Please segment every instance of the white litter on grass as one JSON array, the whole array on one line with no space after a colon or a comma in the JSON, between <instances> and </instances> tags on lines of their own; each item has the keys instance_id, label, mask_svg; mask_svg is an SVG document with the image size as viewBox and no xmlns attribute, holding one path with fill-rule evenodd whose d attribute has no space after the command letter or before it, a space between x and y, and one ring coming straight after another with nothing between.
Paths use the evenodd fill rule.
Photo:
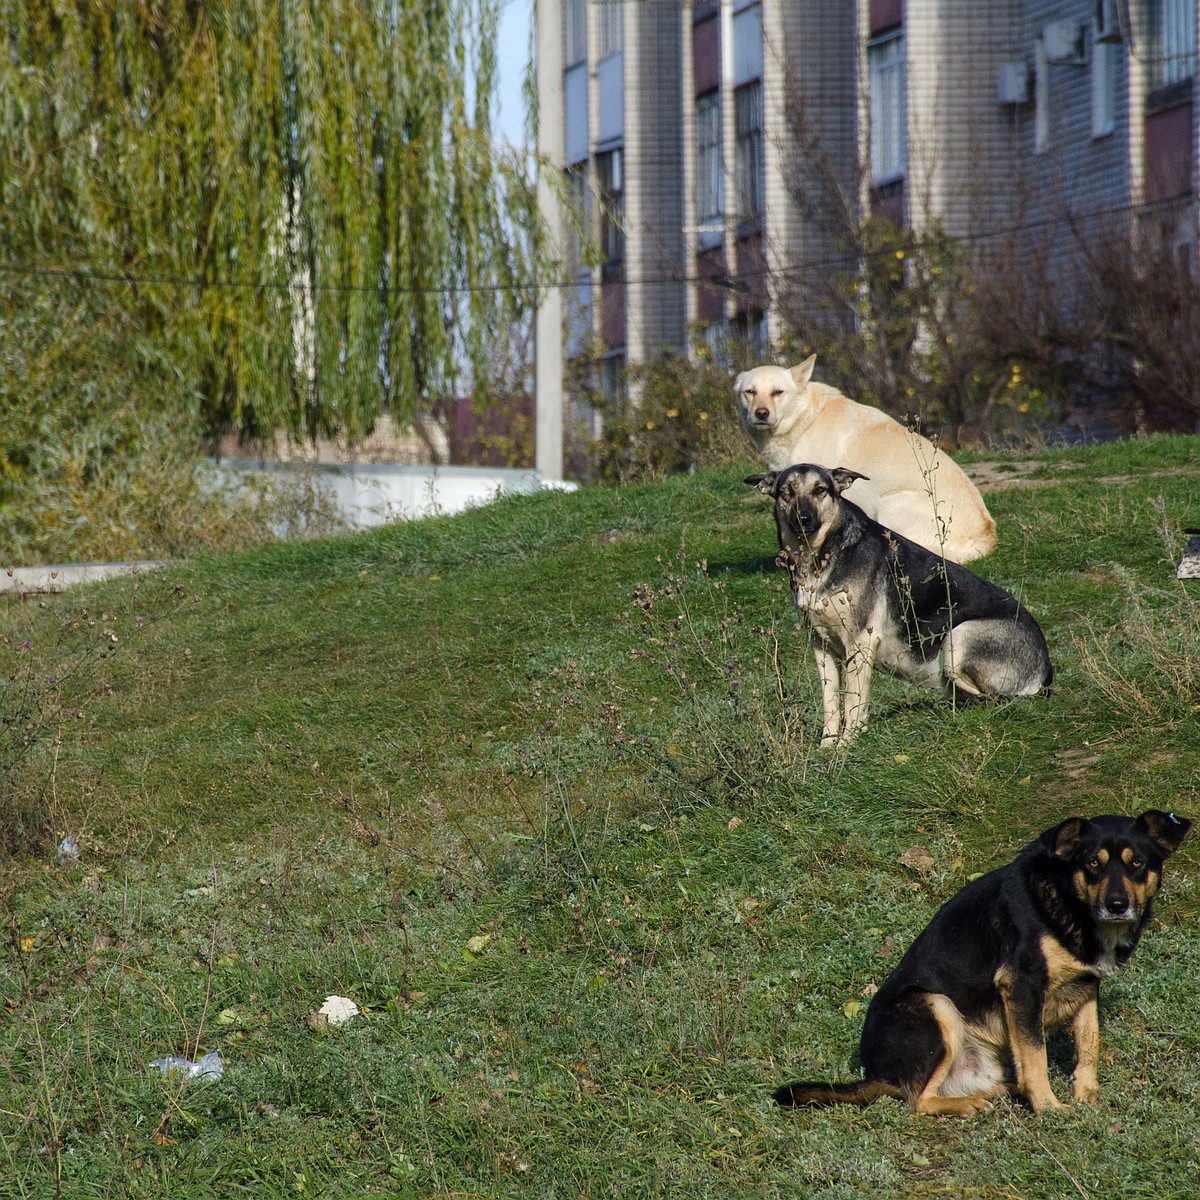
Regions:
<instances>
[{"instance_id":1,"label":"white litter on grass","mask_svg":"<svg viewBox=\"0 0 1200 1200\"><path fill-rule=\"evenodd\" d=\"M1177 578L1183 579L1200 578L1200 529L1191 528L1184 531L1189 535L1185 550L1177 569Z\"/></svg>"},{"instance_id":2,"label":"white litter on grass","mask_svg":"<svg viewBox=\"0 0 1200 1200\"><path fill-rule=\"evenodd\" d=\"M348 1022L360 1013L360 1009L354 1001L346 997L335 995L329 995L319 1010L319 1014L325 1016L331 1026L341 1025Z\"/></svg>"},{"instance_id":3,"label":"white litter on grass","mask_svg":"<svg viewBox=\"0 0 1200 1200\"><path fill-rule=\"evenodd\" d=\"M55 856L58 865L69 865L80 861L81 849L78 839L73 835L67 835L60 843Z\"/></svg>"},{"instance_id":4,"label":"white litter on grass","mask_svg":"<svg viewBox=\"0 0 1200 1200\"><path fill-rule=\"evenodd\" d=\"M149 1065L167 1075L179 1072L187 1082L221 1078L226 1072L218 1051L212 1051L194 1061L175 1056L171 1056L151 1061Z\"/></svg>"}]
</instances>

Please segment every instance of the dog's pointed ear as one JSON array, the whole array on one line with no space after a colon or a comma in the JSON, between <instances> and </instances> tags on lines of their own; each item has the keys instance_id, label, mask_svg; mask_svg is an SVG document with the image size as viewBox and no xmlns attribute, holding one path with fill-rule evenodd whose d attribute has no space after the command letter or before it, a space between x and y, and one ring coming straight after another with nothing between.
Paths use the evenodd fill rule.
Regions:
<instances>
[{"instance_id":1,"label":"dog's pointed ear","mask_svg":"<svg viewBox=\"0 0 1200 1200\"><path fill-rule=\"evenodd\" d=\"M841 494L857 479L867 480L869 477L844 467L838 467L830 471L837 493Z\"/></svg>"},{"instance_id":2,"label":"dog's pointed ear","mask_svg":"<svg viewBox=\"0 0 1200 1200\"><path fill-rule=\"evenodd\" d=\"M746 477L744 482L756 487L760 492L771 497L775 497L775 486L778 475L774 472L764 473Z\"/></svg>"},{"instance_id":3,"label":"dog's pointed ear","mask_svg":"<svg viewBox=\"0 0 1200 1200\"><path fill-rule=\"evenodd\" d=\"M815 366L816 357L814 353L801 363L791 368L790 373L795 383L798 392L802 392L810 382Z\"/></svg>"},{"instance_id":4,"label":"dog's pointed ear","mask_svg":"<svg viewBox=\"0 0 1200 1200\"><path fill-rule=\"evenodd\" d=\"M1177 816L1173 813L1165 813L1159 810L1146 810L1136 820L1166 858L1179 848L1191 827L1192 821Z\"/></svg>"},{"instance_id":5,"label":"dog's pointed ear","mask_svg":"<svg viewBox=\"0 0 1200 1200\"><path fill-rule=\"evenodd\" d=\"M1088 823L1085 818L1074 817L1066 820L1043 834L1040 840L1047 851L1060 859L1069 859L1078 845Z\"/></svg>"}]
</instances>

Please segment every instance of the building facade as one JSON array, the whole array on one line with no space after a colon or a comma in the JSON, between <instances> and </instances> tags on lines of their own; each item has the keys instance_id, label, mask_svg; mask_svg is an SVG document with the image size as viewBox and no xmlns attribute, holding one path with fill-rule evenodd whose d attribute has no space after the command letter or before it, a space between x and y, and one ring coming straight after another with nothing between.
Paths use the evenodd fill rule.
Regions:
<instances>
[{"instance_id":1,"label":"building facade","mask_svg":"<svg viewBox=\"0 0 1200 1200\"><path fill-rule=\"evenodd\" d=\"M555 197L573 196L598 242L600 261L587 264L568 236L569 285L546 288L538 325L538 387L562 405L564 360L588 342L599 350L601 387L616 390L624 367L664 348L687 353L692 329L745 336L766 355L783 332L777 297L803 288L806 272L836 269L843 253L838 223L869 211L918 230L933 223L971 244L1030 248L1065 263L1080 237L1104 237L1116 224L1165 213L1180 256L1194 256L1197 239L1197 0L674 0L538 0L539 149L560 177L543 195L553 224L568 228Z\"/></svg>"}]
</instances>

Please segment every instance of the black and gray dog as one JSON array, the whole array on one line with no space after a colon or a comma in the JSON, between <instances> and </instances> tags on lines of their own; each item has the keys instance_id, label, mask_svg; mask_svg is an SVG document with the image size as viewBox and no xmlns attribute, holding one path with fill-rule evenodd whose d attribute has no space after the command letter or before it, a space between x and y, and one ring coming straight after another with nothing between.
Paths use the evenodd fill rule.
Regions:
<instances>
[{"instance_id":1,"label":"black and gray dog","mask_svg":"<svg viewBox=\"0 0 1200 1200\"><path fill-rule=\"evenodd\" d=\"M870 1001L859 1048L864 1080L847 1083L799 1082L779 1088L774 1097L782 1106L868 1104L885 1095L904 1100L917 1113L969 1116L989 1106L994 1096L1016 1093L1036 1111L1062 1106L1049 1086L1046 1031L1069 1025L1075 1041L1074 1099L1091 1103L1099 1097L1099 1044L1098 999L1100 980L1128 962L1147 924L1166 859L1179 848L1192 823L1171 813L1150 809L1136 818L1114 815L1069 819L1039 835L1011 862L967 884L938 911Z\"/></svg>"},{"instance_id":2,"label":"black and gray dog","mask_svg":"<svg viewBox=\"0 0 1200 1200\"><path fill-rule=\"evenodd\" d=\"M841 467L830 470L814 464L798 464L778 473L749 476L746 481L773 498L782 561L788 567L795 606L811 628L823 699L822 746L844 746L866 726L872 670L877 668L907 681L942 688L958 699L1009 698L1035 695L1049 688L1053 672L1043 633L1029 612L1005 590L879 524L841 494L862 474Z\"/></svg>"}]
</instances>

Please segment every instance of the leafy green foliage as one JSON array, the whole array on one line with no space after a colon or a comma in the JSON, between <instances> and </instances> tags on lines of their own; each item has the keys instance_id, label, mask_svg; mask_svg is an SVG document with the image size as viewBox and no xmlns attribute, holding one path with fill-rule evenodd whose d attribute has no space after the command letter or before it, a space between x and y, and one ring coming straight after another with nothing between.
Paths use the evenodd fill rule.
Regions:
<instances>
[{"instance_id":1,"label":"leafy green foliage","mask_svg":"<svg viewBox=\"0 0 1200 1200\"><path fill-rule=\"evenodd\" d=\"M401 421L422 401L451 389L464 370L486 391L488 348L499 331L524 315L541 247L529 163L491 140L490 109L495 89L497 0L320 1L125 4L118 6L0 2L0 243L5 249L0 288L10 296L15 281L44 290L48 308L64 315L72 306L61 290L93 289L97 310L117 309L142 345L152 345L180 390L171 396L173 417L199 417L206 431L232 424L255 434L283 431L302 439L337 431L353 440L365 433L385 402Z\"/></svg>"},{"instance_id":2,"label":"leafy green foliage","mask_svg":"<svg viewBox=\"0 0 1200 1200\"><path fill-rule=\"evenodd\" d=\"M332 504L302 474L291 479L251 476L243 489L224 482L202 463L196 383L167 348L141 329L121 300L122 285L95 286L66 276L48 291L35 280L11 280L0 311L0 454L0 561L5 567L45 563L182 557L210 548L243 548L274 540L278 530L311 534L344 529Z\"/></svg>"}]
</instances>

